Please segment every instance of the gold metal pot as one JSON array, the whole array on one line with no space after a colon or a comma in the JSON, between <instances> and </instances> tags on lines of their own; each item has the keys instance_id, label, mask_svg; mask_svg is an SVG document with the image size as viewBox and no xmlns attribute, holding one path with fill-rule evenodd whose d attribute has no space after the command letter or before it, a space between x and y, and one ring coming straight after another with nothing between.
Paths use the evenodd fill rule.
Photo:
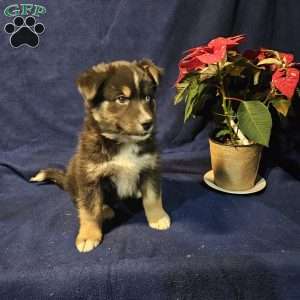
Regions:
<instances>
[{"instance_id":1,"label":"gold metal pot","mask_svg":"<svg viewBox=\"0 0 300 300\"><path fill-rule=\"evenodd\" d=\"M214 180L216 185L225 189L235 191L241 191L249 189L255 185L263 146L257 144L247 145L241 145L235 146L222 144L210 139L209 139L211 158L211 163L214 174Z\"/></svg>"}]
</instances>

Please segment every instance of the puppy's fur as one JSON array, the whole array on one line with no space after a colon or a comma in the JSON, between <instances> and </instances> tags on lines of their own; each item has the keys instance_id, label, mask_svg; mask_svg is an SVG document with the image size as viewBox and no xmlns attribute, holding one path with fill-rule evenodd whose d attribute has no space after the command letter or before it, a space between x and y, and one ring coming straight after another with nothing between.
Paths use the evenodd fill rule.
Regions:
<instances>
[{"instance_id":1,"label":"puppy's fur","mask_svg":"<svg viewBox=\"0 0 300 300\"><path fill-rule=\"evenodd\" d=\"M76 246L79 252L88 252L95 248L102 240L102 224L105 218L110 218L114 216L114 212L105 202L105 189L102 184L107 180L114 186L119 198L142 196L144 210L150 227L161 230L169 228L170 224L170 218L163 208L160 183L159 166L159 159L154 140L155 103L154 94L160 80L162 70L149 60L145 59L140 61L116 61L109 64L99 64L84 72L77 80L78 89L83 97L86 114L82 131L80 135L77 150L68 165L66 170L50 169L42 170L30 180L37 182L49 180L55 183L71 194L78 211L79 223L79 230L76 240Z\"/></svg>"}]
</instances>

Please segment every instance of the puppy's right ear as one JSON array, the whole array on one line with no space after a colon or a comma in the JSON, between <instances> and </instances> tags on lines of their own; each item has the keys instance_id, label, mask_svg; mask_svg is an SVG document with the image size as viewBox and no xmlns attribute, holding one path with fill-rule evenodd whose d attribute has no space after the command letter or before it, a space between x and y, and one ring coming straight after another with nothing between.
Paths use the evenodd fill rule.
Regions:
<instances>
[{"instance_id":1,"label":"puppy's right ear","mask_svg":"<svg viewBox=\"0 0 300 300\"><path fill-rule=\"evenodd\" d=\"M154 64L150 59L143 59L137 62L137 64L152 78L156 85L159 85L160 80L162 75L163 75L163 69Z\"/></svg>"},{"instance_id":2,"label":"puppy's right ear","mask_svg":"<svg viewBox=\"0 0 300 300\"><path fill-rule=\"evenodd\" d=\"M93 100L97 94L98 90L108 75L108 65L104 64L100 64L93 67L82 73L76 81L77 86L80 93L84 99L87 103Z\"/></svg>"}]
</instances>

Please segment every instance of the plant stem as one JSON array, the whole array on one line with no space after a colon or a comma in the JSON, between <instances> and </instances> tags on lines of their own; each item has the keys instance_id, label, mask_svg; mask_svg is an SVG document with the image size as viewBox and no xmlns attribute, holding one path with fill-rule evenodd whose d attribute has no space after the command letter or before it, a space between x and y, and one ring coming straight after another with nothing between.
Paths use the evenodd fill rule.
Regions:
<instances>
[{"instance_id":1,"label":"plant stem","mask_svg":"<svg viewBox=\"0 0 300 300\"><path fill-rule=\"evenodd\" d=\"M231 126L234 132L240 141L241 141L242 145L249 145L250 143L249 141L238 127L236 123L232 120L231 121Z\"/></svg>"},{"instance_id":2,"label":"plant stem","mask_svg":"<svg viewBox=\"0 0 300 300\"><path fill-rule=\"evenodd\" d=\"M224 113L225 118L227 126L230 131L230 137L232 141L233 139L235 134L232 128L231 123L232 118L231 117L228 111L226 100L230 100L229 97L226 97L225 88L222 75L221 74L220 70L219 63L217 65L218 71L218 75L220 84L218 87L219 94L221 95L222 99L222 106Z\"/></svg>"},{"instance_id":3,"label":"plant stem","mask_svg":"<svg viewBox=\"0 0 300 300\"><path fill-rule=\"evenodd\" d=\"M239 129L228 110L228 107L230 107L230 101L232 100L241 102L244 101L240 99L235 97L227 97L226 95L225 88L222 76L220 71L219 64L218 66L218 72L220 84L218 87L219 92L222 98L222 106L227 126L230 131L230 137L233 144L236 137L238 138L243 145L250 145L249 141Z\"/></svg>"},{"instance_id":4,"label":"plant stem","mask_svg":"<svg viewBox=\"0 0 300 300\"><path fill-rule=\"evenodd\" d=\"M274 88L272 87L270 91L267 95L264 101L263 100L263 104L265 104L266 105L270 98L273 96L274 92Z\"/></svg>"},{"instance_id":5,"label":"plant stem","mask_svg":"<svg viewBox=\"0 0 300 300\"><path fill-rule=\"evenodd\" d=\"M243 100L235 97L226 97L226 100L232 100L236 101L243 102Z\"/></svg>"}]
</instances>

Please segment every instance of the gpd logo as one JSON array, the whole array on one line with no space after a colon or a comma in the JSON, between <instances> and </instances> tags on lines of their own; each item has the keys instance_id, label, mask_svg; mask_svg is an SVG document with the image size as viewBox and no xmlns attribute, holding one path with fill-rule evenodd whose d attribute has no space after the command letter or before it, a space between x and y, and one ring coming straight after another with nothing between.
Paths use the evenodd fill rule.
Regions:
<instances>
[{"instance_id":1,"label":"gpd logo","mask_svg":"<svg viewBox=\"0 0 300 300\"><path fill-rule=\"evenodd\" d=\"M3 27L6 33L10 34L10 43L12 47L17 48L21 46L28 46L34 48L39 45L39 37L45 30L45 26L41 23L37 23L35 17L39 17L46 14L46 9L44 6L33 4L13 4L6 7L3 14L7 17L14 17L13 21L8 23Z\"/></svg>"}]
</instances>

